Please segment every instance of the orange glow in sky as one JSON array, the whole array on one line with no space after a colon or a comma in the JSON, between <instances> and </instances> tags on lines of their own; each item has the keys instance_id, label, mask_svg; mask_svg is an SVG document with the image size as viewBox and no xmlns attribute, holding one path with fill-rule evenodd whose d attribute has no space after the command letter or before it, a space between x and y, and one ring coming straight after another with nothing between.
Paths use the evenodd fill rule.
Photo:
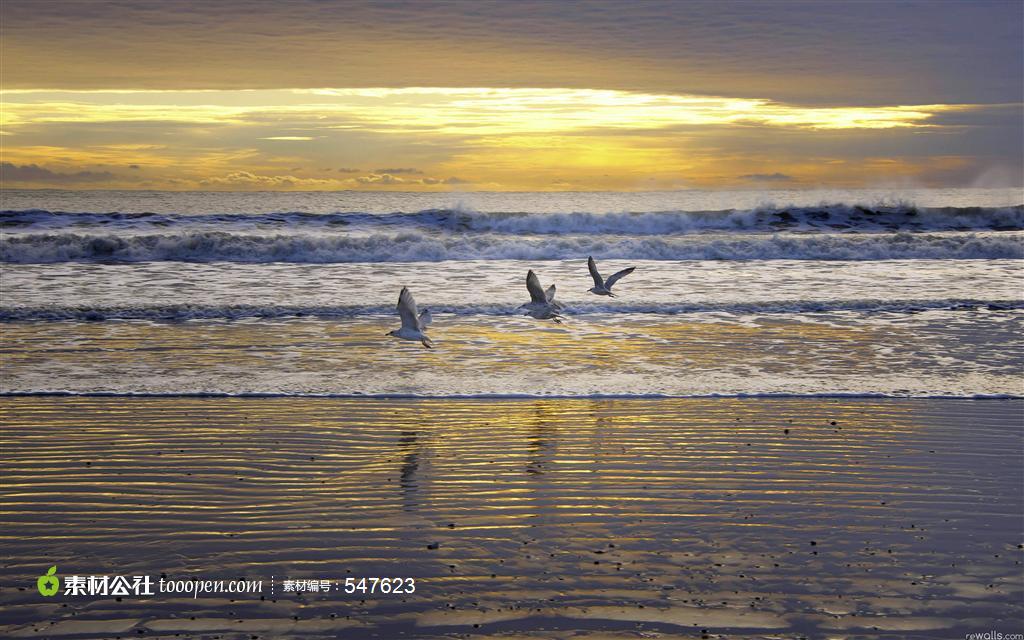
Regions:
<instances>
[{"instance_id":1,"label":"orange glow in sky","mask_svg":"<svg viewBox=\"0 0 1024 640\"><path fill-rule=\"evenodd\" d=\"M852 4L818 16L781 1L769 11L749 3L647 3L626 9L622 2L481 4L474 13L459 11L459 2L424 5L296 2L283 5L252 0L244 12L230 0L220 3L132 3L9 0L3 4L0 136L3 188L234 190L624 190L739 187L1016 186L1024 169L1021 96L1024 80L1013 73L1024 52L1013 19L1022 7L998 2L977 9L966 3L947 3L925 15L910 7L897 6L883 15ZM972 47L961 31L926 46L907 36L959 25L966 17L987 25L986 47ZM867 49L862 36L876 35Z\"/></svg>"}]
</instances>

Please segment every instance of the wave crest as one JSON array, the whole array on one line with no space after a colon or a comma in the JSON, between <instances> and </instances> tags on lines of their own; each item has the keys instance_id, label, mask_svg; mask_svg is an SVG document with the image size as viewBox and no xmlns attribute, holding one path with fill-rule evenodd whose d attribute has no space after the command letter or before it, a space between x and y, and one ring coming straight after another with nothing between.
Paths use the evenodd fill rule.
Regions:
<instances>
[{"instance_id":1,"label":"wave crest","mask_svg":"<svg viewBox=\"0 0 1024 640\"><path fill-rule=\"evenodd\" d=\"M705 235L666 237L635 236L603 237L594 235L522 238L496 234L440 235L408 231L396 234L377 233L365 236L313 234L246 234L217 231L195 231L181 234L141 234L133 235L58 233L4 235L0 242L0 262L29 264L85 261L141 262L158 261L268 263L432 262L453 260L511 259L526 260L555 260L576 258L593 254L607 259L690 260L841 260L848 261L904 259L1024 259L1024 244L1020 233L894 234L843 235L839 234Z\"/></svg>"},{"instance_id":2,"label":"wave crest","mask_svg":"<svg viewBox=\"0 0 1024 640\"><path fill-rule=\"evenodd\" d=\"M75 213L40 210L0 210L0 227L15 231L112 228L142 231L171 227L212 226L225 231L252 229L346 229L350 227L415 228L447 231L550 235L563 234L611 234L652 235L681 234L708 231L787 231L791 230L858 231L1024 230L1024 205L1009 207L958 207L920 208L907 204L865 206L838 203L809 207L761 207L747 210L626 212L616 213L569 212L559 213L483 212L460 209L434 209L408 213L374 214L358 212L327 213L287 212L264 214L212 214L189 215L146 213Z\"/></svg>"}]
</instances>

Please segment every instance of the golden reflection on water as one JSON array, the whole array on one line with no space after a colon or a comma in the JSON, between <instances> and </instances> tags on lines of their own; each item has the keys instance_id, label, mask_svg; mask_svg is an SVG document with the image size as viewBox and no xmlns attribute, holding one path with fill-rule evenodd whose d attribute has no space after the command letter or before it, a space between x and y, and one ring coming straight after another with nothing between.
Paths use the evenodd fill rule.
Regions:
<instances>
[{"instance_id":1,"label":"golden reflection on water","mask_svg":"<svg viewBox=\"0 0 1024 640\"><path fill-rule=\"evenodd\" d=\"M404 620L402 628L457 633L482 623L481 633L539 629L542 624L571 630L589 619L605 630L679 632L698 623L736 634L772 629L831 634L858 627L865 616L883 631L932 624L948 630L966 615L1006 621L1024 612L1016 525L1021 511L1020 402L778 399L578 400L414 400L6 397L3 402L1 537L9 560L2 573L15 584L34 579L41 561L81 572L318 577L393 574L418 576L424 588L403 601L380 599L358 604L331 593L301 600L301 620L321 620L323 630L300 625L273 632L282 638L336 633L328 614L343 611L372 628ZM224 623L225 610L241 607L266 630L296 612L297 602L118 604L112 600L75 604L66 611L41 612L30 593L0 591L11 627L70 614L138 618L132 626L177 629L167 615L186 620L201 609L206 631ZM830 592L859 603L846 611ZM898 612L877 594L902 599Z\"/></svg>"},{"instance_id":2,"label":"golden reflection on water","mask_svg":"<svg viewBox=\"0 0 1024 640\"><path fill-rule=\"evenodd\" d=\"M204 392L339 393L440 395L463 394L536 394L538 390L564 395L657 393L671 395L835 392L848 388L871 389L874 379L883 391L903 383L914 389L913 376L900 380L910 358L926 372L936 367L925 344L912 354L907 351L909 341L901 328L861 325L850 327L824 322L796 322L765 318L750 323L672 318L651 322L644 318L572 320L561 326L518 317L491 318L487 322L455 317L438 318L430 332L438 348L431 350L383 336L394 322L373 317L333 321L297 319L272 323L256 322L149 323L137 322L7 324L0 340L4 355L5 388L12 390L57 390L159 393ZM946 379L958 375L947 365L941 370Z\"/></svg>"}]
</instances>

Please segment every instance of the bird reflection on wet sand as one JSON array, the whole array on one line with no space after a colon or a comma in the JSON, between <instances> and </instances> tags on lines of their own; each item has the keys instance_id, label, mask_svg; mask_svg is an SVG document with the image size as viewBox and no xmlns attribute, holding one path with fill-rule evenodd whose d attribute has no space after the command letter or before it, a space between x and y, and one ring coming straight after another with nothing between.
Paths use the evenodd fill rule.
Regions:
<instances>
[{"instance_id":1,"label":"bird reflection on wet sand","mask_svg":"<svg viewBox=\"0 0 1024 640\"><path fill-rule=\"evenodd\" d=\"M303 615L278 628L272 601L247 603L245 628L257 636L312 637L359 633L440 638L470 632L485 636L591 628L612 636L643 632L673 636L704 628L734 637L916 634L921 637L954 637L982 617L1008 628L1024 614L1018 515L1022 509L1019 431L1012 425L1024 408L1020 401L860 399L440 400L20 397L5 402L4 476L9 491L0 496L7 550L14 557L39 558L83 573L164 571L177 575L216 565L226 575L336 577L389 574L415 576L421 588L402 598L347 602L345 619L334 596L302 596ZM212 598L196 602L133 602L130 631L216 634L240 624L227 613L241 606ZM50 637L87 636L88 620L125 615L124 605L111 599L70 605L47 630ZM11 637L41 624L38 596L12 589L0 592L6 618L0 630ZM25 501L61 505L62 514L40 535L36 516L12 507ZM6 584L27 584L39 574L37 565L8 564L0 573Z\"/></svg>"}]
</instances>

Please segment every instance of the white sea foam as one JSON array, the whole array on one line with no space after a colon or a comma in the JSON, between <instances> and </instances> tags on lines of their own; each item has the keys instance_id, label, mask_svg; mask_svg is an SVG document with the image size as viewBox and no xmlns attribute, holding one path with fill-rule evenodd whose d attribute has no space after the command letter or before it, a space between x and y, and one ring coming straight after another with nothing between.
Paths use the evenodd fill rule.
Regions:
<instances>
[{"instance_id":1,"label":"white sea foam","mask_svg":"<svg viewBox=\"0 0 1024 640\"><path fill-rule=\"evenodd\" d=\"M433 209L407 213L376 214L363 212L314 213L298 211L270 213L234 213L214 214L56 212L44 210L0 211L0 224L9 231L76 229L86 231L98 228L150 232L155 229L184 227L231 231L257 229L300 230L306 228L344 230L353 227L401 227L452 232L478 232L549 235L566 234L612 234L649 235L679 234L706 231L861 231L1024 230L1024 206L998 207L955 207L921 208L906 203L866 206L837 203L797 207L763 206L751 209L703 211L599 212L492 212L467 209Z\"/></svg>"},{"instance_id":2,"label":"white sea foam","mask_svg":"<svg viewBox=\"0 0 1024 640\"><path fill-rule=\"evenodd\" d=\"M1018 232L912 234L907 232L857 235L825 234L723 234L658 237L638 236L564 235L556 237L491 234L435 234L412 231L350 235L302 233L253 234L216 231L124 235L85 233L41 233L5 235L0 241L0 260L12 263L50 263L70 261L116 261L131 262L166 261L267 263L432 262L451 260L557 260L597 254L605 259L692 260L771 260L1010 259L1024 258L1024 235Z\"/></svg>"}]
</instances>

